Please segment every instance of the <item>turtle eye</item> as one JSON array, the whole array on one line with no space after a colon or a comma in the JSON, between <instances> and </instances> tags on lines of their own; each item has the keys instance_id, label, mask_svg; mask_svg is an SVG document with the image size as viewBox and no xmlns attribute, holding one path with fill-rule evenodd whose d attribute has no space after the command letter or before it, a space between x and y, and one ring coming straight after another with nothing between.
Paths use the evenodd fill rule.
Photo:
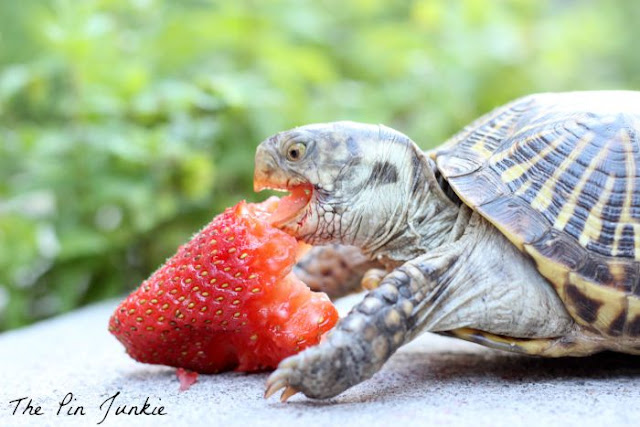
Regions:
<instances>
[{"instance_id":1,"label":"turtle eye","mask_svg":"<svg viewBox=\"0 0 640 427\"><path fill-rule=\"evenodd\" d=\"M289 161L296 162L302 159L306 152L306 145L300 142L296 142L289 146L287 150L286 156Z\"/></svg>"}]
</instances>

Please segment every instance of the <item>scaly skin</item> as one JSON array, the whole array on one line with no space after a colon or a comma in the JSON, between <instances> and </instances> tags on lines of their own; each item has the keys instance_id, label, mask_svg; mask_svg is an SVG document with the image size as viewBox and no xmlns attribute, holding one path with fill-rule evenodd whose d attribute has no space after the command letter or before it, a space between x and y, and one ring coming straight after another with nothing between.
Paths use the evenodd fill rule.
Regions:
<instances>
[{"instance_id":1,"label":"scaly skin","mask_svg":"<svg viewBox=\"0 0 640 427\"><path fill-rule=\"evenodd\" d=\"M262 143L256 152L255 190L268 188L285 189L298 185L311 185L313 189L310 202L296 217L281 227L286 231L310 244L336 244L357 246L366 255L392 269L445 243L456 222L460 209L440 190L427 157L409 138L387 127L342 122L323 125L311 125L278 134ZM322 398L333 396L366 379L378 371L391 354L409 339L415 327L415 299L420 293L407 271L417 274L415 267L408 270L397 269L382 279L379 284L346 318L342 319L322 344L283 361L267 382L267 397L284 387L283 400L300 390L309 397ZM374 286L381 278L372 274Z\"/></svg>"}]
</instances>

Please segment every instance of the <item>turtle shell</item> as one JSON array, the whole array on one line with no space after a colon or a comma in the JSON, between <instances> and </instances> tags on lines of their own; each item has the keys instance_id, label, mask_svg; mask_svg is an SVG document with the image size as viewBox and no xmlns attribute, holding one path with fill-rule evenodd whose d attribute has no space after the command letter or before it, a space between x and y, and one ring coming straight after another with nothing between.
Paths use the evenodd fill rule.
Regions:
<instances>
[{"instance_id":1,"label":"turtle shell","mask_svg":"<svg viewBox=\"0 0 640 427\"><path fill-rule=\"evenodd\" d=\"M432 153L438 168L462 201L478 212L498 229L515 245L533 258L540 273L550 281L572 316L579 324L606 336L631 338L640 336L640 122L640 92L604 91L532 95L515 101L480 118Z\"/></svg>"}]
</instances>

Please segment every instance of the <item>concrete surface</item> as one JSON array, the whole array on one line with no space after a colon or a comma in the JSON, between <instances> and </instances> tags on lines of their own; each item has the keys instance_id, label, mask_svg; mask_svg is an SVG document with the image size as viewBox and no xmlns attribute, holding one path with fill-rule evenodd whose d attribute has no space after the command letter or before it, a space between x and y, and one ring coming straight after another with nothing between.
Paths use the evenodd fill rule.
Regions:
<instances>
[{"instance_id":1,"label":"concrete surface","mask_svg":"<svg viewBox=\"0 0 640 427\"><path fill-rule=\"evenodd\" d=\"M614 354L605 354L583 359L540 359L502 353L448 338L427 334L406 346L373 378L336 398L325 401L313 401L298 395L283 405L275 397L267 401L262 398L266 374L245 374L231 373L214 376L202 376L190 390L180 393L174 369L138 364L125 355L122 347L107 331L107 320L118 302L110 301L26 328L0 335L0 426L39 425L95 425L102 420L109 400L100 411L101 403L120 391L102 426L131 425L173 426L194 425L361 426L392 425L554 426L640 425L640 358ZM166 415L114 415L117 405L143 405L148 396L151 407L164 406ZM12 416L16 403L9 402L24 397L32 398L32 408L40 405L43 415L22 415L28 399L24 400ZM59 403L71 392L74 400L57 414ZM71 405L79 411L77 416L66 415Z\"/></svg>"}]
</instances>

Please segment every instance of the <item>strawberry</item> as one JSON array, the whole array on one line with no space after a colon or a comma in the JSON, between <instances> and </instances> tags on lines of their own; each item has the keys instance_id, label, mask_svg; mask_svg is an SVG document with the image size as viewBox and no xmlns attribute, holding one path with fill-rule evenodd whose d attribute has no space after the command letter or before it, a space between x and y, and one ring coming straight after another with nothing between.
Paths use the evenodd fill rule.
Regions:
<instances>
[{"instance_id":1,"label":"strawberry","mask_svg":"<svg viewBox=\"0 0 640 427\"><path fill-rule=\"evenodd\" d=\"M119 306L110 319L109 330L125 347L130 356L141 362L179 367L202 373L214 373L227 370L252 371L274 368L282 359L318 342L323 334L334 326L338 317L337 312L325 294L313 292L291 272L299 247L295 238L270 225L268 219L278 206L278 199L274 197L260 204L240 203L226 210L198 233L123 302Z\"/></svg>"}]
</instances>

